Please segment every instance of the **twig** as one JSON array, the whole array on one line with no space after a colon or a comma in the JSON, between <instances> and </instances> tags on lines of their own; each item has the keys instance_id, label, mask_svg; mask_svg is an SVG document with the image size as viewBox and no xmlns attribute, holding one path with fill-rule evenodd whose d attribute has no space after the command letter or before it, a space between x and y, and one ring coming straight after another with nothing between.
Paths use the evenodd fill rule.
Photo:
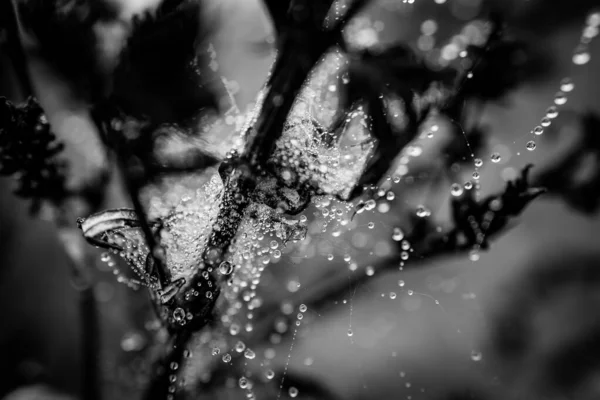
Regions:
<instances>
[{"instance_id":1,"label":"twig","mask_svg":"<svg viewBox=\"0 0 600 400\"><path fill-rule=\"evenodd\" d=\"M144 394L143 399L148 400L164 400L169 394L173 394L175 390L169 391L170 386L175 388L176 382L171 382L170 376L177 376L177 370L182 367L182 363L187 344L191 337L193 332L190 330L181 330L173 336L171 344L167 350L165 355L156 363L153 370L155 374L151 379L151 381Z\"/></svg>"},{"instance_id":2,"label":"twig","mask_svg":"<svg viewBox=\"0 0 600 400\"><path fill-rule=\"evenodd\" d=\"M83 365L83 399L88 400L97 400L101 399L100 371L99 365L100 339L100 327L97 301L95 296L94 285L89 284L80 292L79 307L82 335Z\"/></svg>"},{"instance_id":3,"label":"twig","mask_svg":"<svg viewBox=\"0 0 600 400\"><path fill-rule=\"evenodd\" d=\"M58 226L60 238L68 256L74 278L83 280L83 288L79 293L78 307L79 311L82 349L82 399L87 400L97 400L101 398L100 373L98 365L99 358L100 340L99 318L94 286L90 279L85 276L86 267L83 262L86 257L82 257L84 244L80 243L81 237L75 232L75 243L71 242L69 219L62 215L56 221ZM26 53L23 47L16 5L14 0L0 1L0 12L5 19L7 27L8 45L15 72L19 78L22 94L26 97L35 94L29 70ZM60 209L62 200L66 199L53 198L48 200L63 213ZM85 198L86 203L89 208L93 208L94 199ZM67 197L81 195L67 191L61 194ZM80 246L74 250L72 246Z\"/></svg>"},{"instance_id":4,"label":"twig","mask_svg":"<svg viewBox=\"0 0 600 400\"><path fill-rule=\"evenodd\" d=\"M5 0L0 2L0 13L6 21L7 29L8 45L15 72L18 77L21 88L22 94L24 98L34 93L33 87L29 73L26 55L22 44L16 5L14 0Z\"/></svg>"}]
</instances>

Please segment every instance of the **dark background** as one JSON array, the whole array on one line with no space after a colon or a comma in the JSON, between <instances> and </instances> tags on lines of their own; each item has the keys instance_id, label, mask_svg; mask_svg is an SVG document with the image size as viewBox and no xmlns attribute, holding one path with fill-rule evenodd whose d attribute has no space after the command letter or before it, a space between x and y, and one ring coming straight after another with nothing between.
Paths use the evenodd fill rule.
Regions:
<instances>
[{"instance_id":1,"label":"dark background","mask_svg":"<svg viewBox=\"0 0 600 400\"><path fill-rule=\"evenodd\" d=\"M474 263L466 255L436 260L415 271L377 276L346 295L352 302L351 318L348 303L332 305L316 316L308 334L295 340L289 369L318 378L345 399L455 398L590 399L600 397L600 291L598 275L600 221L597 216L577 213L556 198L541 198L529 207L517 224ZM41 382L76 396L80 380L80 345L76 290L70 282L67 260L51 223L28 216L27 203L11 195L11 181L0 179L0 303L3 314L0 324L0 397L17 387ZM591 47L592 61L582 68L571 64L572 49L578 40L585 15L596 1L496 1L508 15L512 29L548 55L549 72L511 94L506 105L487 106L483 117L494 129L489 145L505 151L501 164L491 164L486 155L481 181L484 194L502 187L501 173L506 167L519 168L531 162L541 166L551 162L564 144L548 135L536 138L538 149L532 153L524 150L528 135L552 100L560 79L569 75L577 86L566 107L600 112L600 47L597 41ZM271 57L255 52L255 44L264 38L267 19L256 0L226 0L211 8L220 22L215 42L223 75L238 82L241 89L236 96L241 108L253 100L267 73ZM121 344L122 338L140 328L133 316L144 301L144 292L133 293L104 272L99 272L104 366L107 377L107 398L119 398L129 392L118 381L127 375ZM430 0L417 0L414 6L399 7L397 16L375 10L375 18L386 22L385 34L413 40L421 22L433 16L449 35L460 22ZM286 266L285 259L274 266L294 276L301 267L308 283L329 268L347 268L315 257L309 266ZM67 116L78 116L78 106L56 88L61 84L46 77L40 84ZM388 235L393 219L393 209L384 219L376 215L360 216L359 225L375 220L377 229L368 232L370 246ZM8 60L2 52L0 89L18 99ZM289 342L278 348L278 362L284 363L288 355ZM355 333L351 341L346 334L350 323ZM386 295L393 290L399 294L394 301ZM416 193L427 201L426 189ZM397 287L399 278L406 282L404 288ZM83 169L89 160L77 159ZM306 366L306 358L314 358L314 364ZM408 288L419 293L409 297Z\"/></svg>"}]
</instances>

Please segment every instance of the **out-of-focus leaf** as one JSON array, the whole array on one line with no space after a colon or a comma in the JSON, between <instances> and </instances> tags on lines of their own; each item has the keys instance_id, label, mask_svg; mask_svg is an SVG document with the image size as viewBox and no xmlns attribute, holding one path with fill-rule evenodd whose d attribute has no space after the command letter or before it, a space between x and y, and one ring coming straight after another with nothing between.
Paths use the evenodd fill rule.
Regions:
<instances>
[{"instance_id":1,"label":"out-of-focus leaf","mask_svg":"<svg viewBox=\"0 0 600 400\"><path fill-rule=\"evenodd\" d=\"M23 24L27 31L31 32L38 42L38 47L43 58L53 65L66 81L73 83L73 87L80 91L93 96L103 92L106 81L99 57L98 38L94 29L97 24L116 20L118 12L115 2L102 0L25 0L20 3L19 10Z\"/></svg>"},{"instance_id":2,"label":"out-of-focus leaf","mask_svg":"<svg viewBox=\"0 0 600 400\"><path fill-rule=\"evenodd\" d=\"M561 197L572 207L581 212L590 214L596 212L600 204L600 117L590 112L581 116L581 127L580 136L575 146L562 158L540 173L535 179L541 185L547 187L550 193Z\"/></svg>"},{"instance_id":3,"label":"out-of-focus leaf","mask_svg":"<svg viewBox=\"0 0 600 400\"><path fill-rule=\"evenodd\" d=\"M198 47L208 33L200 27L201 9L200 2L170 2L163 3L155 15L147 13L143 17L134 19L132 33L122 54L120 62L114 74L114 84L110 102L121 109L127 114L139 119L148 118L155 124L170 122L180 123L194 116L201 108L216 108L218 104L216 90L211 81L204 57L198 55Z\"/></svg>"},{"instance_id":4,"label":"out-of-focus leaf","mask_svg":"<svg viewBox=\"0 0 600 400\"><path fill-rule=\"evenodd\" d=\"M32 199L32 212L38 211L43 201L49 201L57 205L69 195L65 183L66 163L57 157L64 147L57 142L55 136L50 130L50 126L42 109L32 97L24 105L16 106L4 98L0 96L0 175L8 176L15 175L18 183L15 193L21 197Z\"/></svg>"}]
</instances>

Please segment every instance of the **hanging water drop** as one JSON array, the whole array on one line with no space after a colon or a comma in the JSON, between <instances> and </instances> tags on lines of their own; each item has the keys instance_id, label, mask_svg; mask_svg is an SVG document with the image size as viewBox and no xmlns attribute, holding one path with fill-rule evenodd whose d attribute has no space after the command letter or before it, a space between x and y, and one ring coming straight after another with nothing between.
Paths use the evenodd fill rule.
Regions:
<instances>
[{"instance_id":1,"label":"hanging water drop","mask_svg":"<svg viewBox=\"0 0 600 400\"><path fill-rule=\"evenodd\" d=\"M176 322L181 322L185 320L185 312L182 308L178 307L173 312L173 317Z\"/></svg>"},{"instance_id":2,"label":"hanging water drop","mask_svg":"<svg viewBox=\"0 0 600 400\"><path fill-rule=\"evenodd\" d=\"M560 86L560 90L563 92L571 92L574 88L574 84L570 78L565 78L561 81Z\"/></svg>"},{"instance_id":3,"label":"hanging water drop","mask_svg":"<svg viewBox=\"0 0 600 400\"><path fill-rule=\"evenodd\" d=\"M567 97L565 93L560 91L558 92L557 92L554 99L554 103L557 105L562 105L566 104L567 100Z\"/></svg>"},{"instance_id":4,"label":"hanging water drop","mask_svg":"<svg viewBox=\"0 0 600 400\"><path fill-rule=\"evenodd\" d=\"M533 141L528 141L526 145L527 150L532 151L536 149L536 143Z\"/></svg>"},{"instance_id":5,"label":"hanging water drop","mask_svg":"<svg viewBox=\"0 0 600 400\"><path fill-rule=\"evenodd\" d=\"M431 211L427 209L424 205L420 205L417 207L416 214L417 216L421 218L429 217L431 215Z\"/></svg>"},{"instance_id":6,"label":"hanging water drop","mask_svg":"<svg viewBox=\"0 0 600 400\"><path fill-rule=\"evenodd\" d=\"M542 127L549 127L551 124L551 119L547 117L543 117L540 123Z\"/></svg>"},{"instance_id":7,"label":"hanging water drop","mask_svg":"<svg viewBox=\"0 0 600 400\"><path fill-rule=\"evenodd\" d=\"M247 378L243 377L239 379L239 387L243 389L247 388L248 384Z\"/></svg>"},{"instance_id":8,"label":"hanging water drop","mask_svg":"<svg viewBox=\"0 0 600 400\"><path fill-rule=\"evenodd\" d=\"M471 358L472 360L477 362L482 360L482 353L478 351L474 350L471 353Z\"/></svg>"},{"instance_id":9,"label":"hanging water drop","mask_svg":"<svg viewBox=\"0 0 600 400\"><path fill-rule=\"evenodd\" d=\"M394 227L392 238L395 241L400 241L404 238L404 234L401 228L396 227L395 229Z\"/></svg>"},{"instance_id":10,"label":"hanging water drop","mask_svg":"<svg viewBox=\"0 0 600 400\"><path fill-rule=\"evenodd\" d=\"M501 157L500 153L496 152L493 152L491 156L491 161L494 163L499 163L501 161Z\"/></svg>"},{"instance_id":11,"label":"hanging water drop","mask_svg":"<svg viewBox=\"0 0 600 400\"><path fill-rule=\"evenodd\" d=\"M587 64L590 60L591 56L586 46L581 46L576 49L573 56L572 60L575 65L583 65Z\"/></svg>"},{"instance_id":12,"label":"hanging water drop","mask_svg":"<svg viewBox=\"0 0 600 400\"><path fill-rule=\"evenodd\" d=\"M233 265L229 262L228 261L224 261L220 264L219 268L219 272L224 275L228 275L232 273L233 269Z\"/></svg>"},{"instance_id":13,"label":"hanging water drop","mask_svg":"<svg viewBox=\"0 0 600 400\"><path fill-rule=\"evenodd\" d=\"M250 359L254 359L256 355L254 351L248 348L248 349L245 350L244 354L245 358Z\"/></svg>"},{"instance_id":14,"label":"hanging water drop","mask_svg":"<svg viewBox=\"0 0 600 400\"><path fill-rule=\"evenodd\" d=\"M463 193L463 189L460 184L454 183L451 185L451 189L450 191L452 196L457 197L462 195Z\"/></svg>"},{"instance_id":15,"label":"hanging water drop","mask_svg":"<svg viewBox=\"0 0 600 400\"><path fill-rule=\"evenodd\" d=\"M557 108L558 107L552 106L548 108L546 112L546 116L551 119L555 119L558 115L559 113Z\"/></svg>"}]
</instances>

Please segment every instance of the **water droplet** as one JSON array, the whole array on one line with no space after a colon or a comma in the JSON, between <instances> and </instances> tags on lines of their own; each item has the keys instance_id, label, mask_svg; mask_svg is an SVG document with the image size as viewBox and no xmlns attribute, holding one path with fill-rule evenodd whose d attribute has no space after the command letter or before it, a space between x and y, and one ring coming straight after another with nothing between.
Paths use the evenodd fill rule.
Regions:
<instances>
[{"instance_id":1,"label":"water droplet","mask_svg":"<svg viewBox=\"0 0 600 400\"><path fill-rule=\"evenodd\" d=\"M424 205L420 205L417 207L416 214L417 216L421 218L429 217L431 215L431 211L427 209Z\"/></svg>"},{"instance_id":2,"label":"water droplet","mask_svg":"<svg viewBox=\"0 0 600 400\"><path fill-rule=\"evenodd\" d=\"M244 342L240 341L238 341L235 346L235 350L239 353L243 352L245 350L246 346Z\"/></svg>"},{"instance_id":3,"label":"water droplet","mask_svg":"<svg viewBox=\"0 0 600 400\"><path fill-rule=\"evenodd\" d=\"M301 304L299 307L300 312L306 312L307 310L307 306L305 304Z\"/></svg>"},{"instance_id":4,"label":"water droplet","mask_svg":"<svg viewBox=\"0 0 600 400\"><path fill-rule=\"evenodd\" d=\"M500 153L496 152L493 152L491 156L491 160L493 163L497 163L501 161L501 157Z\"/></svg>"},{"instance_id":5,"label":"water droplet","mask_svg":"<svg viewBox=\"0 0 600 400\"><path fill-rule=\"evenodd\" d=\"M532 151L536 149L536 143L533 141L528 141L526 145L527 150Z\"/></svg>"},{"instance_id":6,"label":"water droplet","mask_svg":"<svg viewBox=\"0 0 600 400\"><path fill-rule=\"evenodd\" d=\"M290 387L288 392L290 397L294 398L297 397L299 392L297 388L293 387Z\"/></svg>"},{"instance_id":7,"label":"water droplet","mask_svg":"<svg viewBox=\"0 0 600 400\"><path fill-rule=\"evenodd\" d=\"M372 199L369 199L369 200L365 202L365 209L368 211L373 210L376 206L376 201Z\"/></svg>"},{"instance_id":8,"label":"water droplet","mask_svg":"<svg viewBox=\"0 0 600 400\"><path fill-rule=\"evenodd\" d=\"M231 356L229 353L227 353L223 355L222 360L223 362L227 363L231 362L232 357Z\"/></svg>"},{"instance_id":9,"label":"water droplet","mask_svg":"<svg viewBox=\"0 0 600 400\"><path fill-rule=\"evenodd\" d=\"M397 296L395 292L390 292L389 296L391 300L392 298L392 300L397 298L395 297Z\"/></svg>"},{"instance_id":10,"label":"water droplet","mask_svg":"<svg viewBox=\"0 0 600 400\"><path fill-rule=\"evenodd\" d=\"M537 126L533 129L533 133L538 136L543 134L544 132L544 128L541 126Z\"/></svg>"},{"instance_id":11,"label":"water droplet","mask_svg":"<svg viewBox=\"0 0 600 400\"><path fill-rule=\"evenodd\" d=\"M241 377L243 378L240 378L238 384L239 382L239 387L243 389L247 388L248 384L248 380L245 377Z\"/></svg>"},{"instance_id":12,"label":"water droplet","mask_svg":"<svg viewBox=\"0 0 600 400\"><path fill-rule=\"evenodd\" d=\"M368 265L365 269L365 272L367 276L373 276L375 271L373 267L373 266Z\"/></svg>"},{"instance_id":13,"label":"water droplet","mask_svg":"<svg viewBox=\"0 0 600 400\"><path fill-rule=\"evenodd\" d=\"M480 255L478 251L476 250L471 250L469 253L469 259L474 262L478 261L480 259Z\"/></svg>"},{"instance_id":14,"label":"water droplet","mask_svg":"<svg viewBox=\"0 0 600 400\"><path fill-rule=\"evenodd\" d=\"M369 229L373 229L375 227L375 223L373 222L369 222L367 226L368 226Z\"/></svg>"},{"instance_id":15,"label":"water droplet","mask_svg":"<svg viewBox=\"0 0 600 400\"><path fill-rule=\"evenodd\" d=\"M254 359L256 355L254 351L248 348L248 349L245 350L244 354L245 358L250 359Z\"/></svg>"},{"instance_id":16,"label":"water droplet","mask_svg":"<svg viewBox=\"0 0 600 400\"><path fill-rule=\"evenodd\" d=\"M269 380L273 379L275 375L274 371L269 369L265 373L266 378Z\"/></svg>"},{"instance_id":17,"label":"water droplet","mask_svg":"<svg viewBox=\"0 0 600 400\"><path fill-rule=\"evenodd\" d=\"M576 49L573 56L572 60L574 64L579 65L583 65L587 64L590 60L591 56L586 46L582 46L582 47Z\"/></svg>"},{"instance_id":18,"label":"water droplet","mask_svg":"<svg viewBox=\"0 0 600 400\"><path fill-rule=\"evenodd\" d=\"M214 347L211 352L213 356L216 356L220 354L220 348L216 347Z\"/></svg>"},{"instance_id":19,"label":"water droplet","mask_svg":"<svg viewBox=\"0 0 600 400\"><path fill-rule=\"evenodd\" d=\"M465 181L464 188L467 190L471 190L473 187L473 183L471 181L467 181L466 183Z\"/></svg>"},{"instance_id":20,"label":"water droplet","mask_svg":"<svg viewBox=\"0 0 600 400\"><path fill-rule=\"evenodd\" d=\"M472 360L477 362L482 360L482 353L478 351L474 350L471 353L471 358Z\"/></svg>"},{"instance_id":21,"label":"water droplet","mask_svg":"<svg viewBox=\"0 0 600 400\"><path fill-rule=\"evenodd\" d=\"M352 329L348 329L347 334L348 337L352 337L353 336L353 332Z\"/></svg>"},{"instance_id":22,"label":"water droplet","mask_svg":"<svg viewBox=\"0 0 600 400\"><path fill-rule=\"evenodd\" d=\"M472 175L473 179L478 180L480 177L480 173L478 171L474 171Z\"/></svg>"},{"instance_id":23,"label":"water droplet","mask_svg":"<svg viewBox=\"0 0 600 400\"><path fill-rule=\"evenodd\" d=\"M565 78L561 81L560 86L560 90L564 92L571 92L574 88L575 87L574 84L570 78Z\"/></svg>"},{"instance_id":24,"label":"water droplet","mask_svg":"<svg viewBox=\"0 0 600 400\"><path fill-rule=\"evenodd\" d=\"M397 227L393 229L392 239L395 241L400 241L404 238L404 234L401 228Z\"/></svg>"},{"instance_id":25,"label":"water droplet","mask_svg":"<svg viewBox=\"0 0 600 400\"><path fill-rule=\"evenodd\" d=\"M483 160L479 158L476 158L474 161L474 163L475 167L479 168L480 167L483 165Z\"/></svg>"},{"instance_id":26,"label":"water droplet","mask_svg":"<svg viewBox=\"0 0 600 400\"><path fill-rule=\"evenodd\" d=\"M127 332L123 337L120 344L122 349L127 352L135 351L139 351L143 349L147 342L146 338L141 334L137 332Z\"/></svg>"},{"instance_id":27,"label":"water droplet","mask_svg":"<svg viewBox=\"0 0 600 400\"><path fill-rule=\"evenodd\" d=\"M542 127L549 127L551 124L551 119L547 117L543 117L540 123Z\"/></svg>"},{"instance_id":28,"label":"water droplet","mask_svg":"<svg viewBox=\"0 0 600 400\"><path fill-rule=\"evenodd\" d=\"M405 283L403 280L399 280L398 282L398 286L400 287L404 287Z\"/></svg>"},{"instance_id":29,"label":"water droplet","mask_svg":"<svg viewBox=\"0 0 600 400\"><path fill-rule=\"evenodd\" d=\"M548 108L546 112L546 116L551 119L555 119L558 115L559 113L557 108L558 107L552 106Z\"/></svg>"},{"instance_id":30,"label":"water droplet","mask_svg":"<svg viewBox=\"0 0 600 400\"><path fill-rule=\"evenodd\" d=\"M457 197L463 194L463 189L460 184L455 183L451 185L451 191L450 191L452 196Z\"/></svg>"},{"instance_id":31,"label":"water droplet","mask_svg":"<svg viewBox=\"0 0 600 400\"><path fill-rule=\"evenodd\" d=\"M182 308L178 307L173 312L173 317L176 322L181 322L185 320L185 316L186 314L184 310Z\"/></svg>"},{"instance_id":32,"label":"water droplet","mask_svg":"<svg viewBox=\"0 0 600 400\"><path fill-rule=\"evenodd\" d=\"M557 92L554 99L554 103L557 105L563 105L567 103L567 97L565 93L560 91L558 92Z\"/></svg>"},{"instance_id":33,"label":"water droplet","mask_svg":"<svg viewBox=\"0 0 600 400\"><path fill-rule=\"evenodd\" d=\"M220 264L219 268L219 272L224 275L228 275L232 273L233 269L233 265L229 262L228 261L224 261Z\"/></svg>"}]
</instances>

